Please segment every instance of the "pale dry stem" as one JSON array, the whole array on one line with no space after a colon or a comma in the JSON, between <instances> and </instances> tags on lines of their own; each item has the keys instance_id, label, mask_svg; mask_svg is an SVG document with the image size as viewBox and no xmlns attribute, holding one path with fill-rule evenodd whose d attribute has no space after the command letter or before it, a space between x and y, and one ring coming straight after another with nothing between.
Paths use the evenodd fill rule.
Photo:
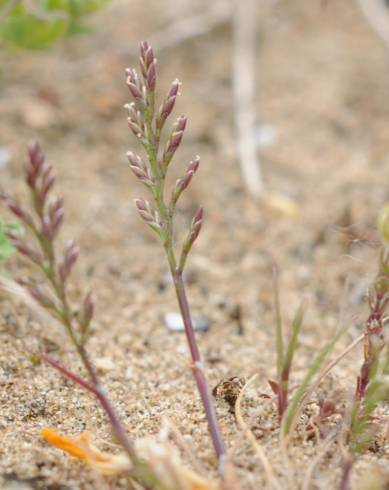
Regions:
<instances>
[{"instance_id":1,"label":"pale dry stem","mask_svg":"<svg viewBox=\"0 0 389 490\"><path fill-rule=\"evenodd\" d=\"M258 442L252 431L246 423L243 418L241 407L243 397L246 390L257 378L260 375L256 374L249 379L240 392L237 398L235 406L235 414L237 422L240 428L244 434L250 442L262 465L265 472L266 478L271 487L278 490L282 490L281 486L274 474L273 470L262 446Z\"/></svg>"},{"instance_id":2,"label":"pale dry stem","mask_svg":"<svg viewBox=\"0 0 389 490\"><path fill-rule=\"evenodd\" d=\"M337 433L336 431L331 431L327 436L323 442L320 450L319 450L309 466L306 472L301 488L301 490L309 490L314 471L316 467L320 461L325 455L334 441Z\"/></svg>"},{"instance_id":3,"label":"pale dry stem","mask_svg":"<svg viewBox=\"0 0 389 490\"><path fill-rule=\"evenodd\" d=\"M290 434L286 434L281 428L280 433L280 447L283 464L283 466L285 469L284 474L287 478L288 484L288 488L294 490L298 490L295 482L295 472L290 459L288 452L288 443L290 438Z\"/></svg>"},{"instance_id":4,"label":"pale dry stem","mask_svg":"<svg viewBox=\"0 0 389 490\"><path fill-rule=\"evenodd\" d=\"M325 367L312 384L307 390L301 400L300 406L297 411L295 416L295 420L296 420L306 404L306 401L315 390L323 379L327 376L334 367L349 353L365 338L365 334L363 333L352 342L332 361ZM294 423L292 424L291 429L292 431Z\"/></svg>"}]
</instances>

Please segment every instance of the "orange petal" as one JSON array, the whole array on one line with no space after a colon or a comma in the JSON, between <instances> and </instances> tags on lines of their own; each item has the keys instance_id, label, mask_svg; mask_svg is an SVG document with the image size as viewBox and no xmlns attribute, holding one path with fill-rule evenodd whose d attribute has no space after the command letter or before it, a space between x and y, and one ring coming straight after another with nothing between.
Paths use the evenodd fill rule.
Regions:
<instances>
[{"instance_id":1,"label":"orange petal","mask_svg":"<svg viewBox=\"0 0 389 490\"><path fill-rule=\"evenodd\" d=\"M41 431L41 435L51 444L59 448L80 459L84 462L103 475L116 475L130 470L132 466L128 456L124 454L112 455L102 453L92 444L88 433L83 433L72 438L65 437L59 434L54 429L46 428Z\"/></svg>"},{"instance_id":2,"label":"orange petal","mask_svg":"<svg viewBox=\"0 0 389 490\"><path fill-rule=\"evenodd\" d=\"M88 459L84 451L80 448L78 444L73 441L72 439L62 436L53 429L49 428L44 428L41 432L42 437L44 437L50 444L63 450L75 457L85 461ZM85 434L86 438L88 436Z\"/></svg>"}]
</instances>

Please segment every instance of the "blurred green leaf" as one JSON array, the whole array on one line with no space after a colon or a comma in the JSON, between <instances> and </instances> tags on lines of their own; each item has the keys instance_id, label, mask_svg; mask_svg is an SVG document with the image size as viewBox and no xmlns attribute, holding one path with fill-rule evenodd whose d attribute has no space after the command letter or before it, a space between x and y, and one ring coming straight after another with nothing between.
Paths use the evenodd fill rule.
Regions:
<instances>
[{"instance_id":1,"label":"blurred green leaf","mask_svg":"<svg viewBox=\"0 0 389 490\"><path fill-rule=\"evenodd\" d=\"M94 12L100 9L106 5L109 0L68 0L68 10L72 17L75 18L83 16Z\"/></svg>"},{"instance_id":2,"label":"blurred green leaf","mask_svg":"<svg viewBox=\"0 0 389 490\"><path fill-rule=\"evenodd\" d=\"M86 32L81 22L81 18L103 7L110 0L37 0L27 3L21 1L7 10L11 0L0 0L0 12L5 14L3 18L0 18L0 38L7 43L23 49L45 49L62 37L69 35Z\"/></svg>"},{"instance_id":3,"label":"blurred green leaf","mask_svg":"<svg viewBox=\"0 0 389 490\"><path fill-rule=\"evenodd\" d=\"M23 3L18 3L0 24L0 36L7 42L23 49L42 49L47 47L59 38L66 34L70 22L70 18L65 11L67 0L42 0L36 3L36 10L32 11L28 11ZM0 5L3 9L7 2L2 1Z\"/></svg>"}]
</instances>

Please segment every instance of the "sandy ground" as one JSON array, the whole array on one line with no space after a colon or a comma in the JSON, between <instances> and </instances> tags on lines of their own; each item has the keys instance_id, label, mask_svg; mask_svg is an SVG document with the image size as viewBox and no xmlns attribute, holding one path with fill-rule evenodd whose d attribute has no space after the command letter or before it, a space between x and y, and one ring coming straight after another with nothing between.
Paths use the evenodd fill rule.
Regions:
<instances>
[{"instance_id":1,"label":"sandy ground","mask_svg":"<svg viewBox=\"0 0 389 490\"><path fill-rule=\"evenodd\" d=\"M311 0L269 2L263 2L258 20L259 29L257 114L260 123L274 126L277 141L260 152L267 189L292 197L301 208L300 218L292 219L251 200L244 192L235 155L231 82L231 25L223 24L203 35L157 52L161 94L176 76L184 83L178 111L189 115L188 131L171 175L172 183L193 156L200 153L203 164L181 204L178 216L178 235L180 239L197 205L206 207L206 223L188 264L193 276L188 291L194 315L204 315L210 320L209 332L197 336L212 387L232 376L247 378L257 372L261 375L243 403L244 418L254 415L258 436L285 488L299 488L318 444L298 434L291 440L289 469L280 452L273 404L259 395L270 392L266 380L275 376L271 280L271 264L274 259L282 272L281 290L284 319L290 321L301 300L308 300L308 309L292 381L298 382L317 349L331 337L341 317L352 326L334 351L338 352L359 334L366 311L363 294L376 269L377 248L349 232L373 238L377 213L389 197L389 56L352 1L328 2L326 8ZM57 170L59 192L65 196L67 219L62 238L76 238L82 250L72 289L75 299L80 290L92 286L97 298L97 310L89 349L123 421L134 438L158 433L162 417L168 417L185 437L211 476L216 468L203 413L190 373L184 334L168 332L160 316L177 309L162 250L134 211L133 199L144 193L126 166L125 151L137 146L128 130L123 105L128 99L122 71L136 61L134 50L141 39L151 38L178 17L205 10L206 1L117 1L91 20L95 33L67 40L45 53L0 52L0 144L13 152L10 164L0 169L2 186L24 193L21 164L28 140L39 139ZM3 488L76 489L125 488L125 481L104 480L60 451L47 446L39 436L40 428L50 426L70 435L88 430L102 449L110 449L111 436L104 415L93 399L48 367L31 363L25 347L43 347L77 372L83 372L74 351L58 325L40 320L17 301L2 294L0 301L0 476ZM233 455L244 488L263 488L263 470L222 399L216 401L222 430ZM389 479L389 448L384 439L357 464L353 486L361 489L364 476L381 471ZM362 353L359 348L334 369L324 389L352 392ZM311 488L335 488L339 479L339 450L331 451L317 467ZM241 326L236 319L236 307L242 310ZM13 259L10 267L15 272L22 266Z\"/></svg>"}]
</instances>

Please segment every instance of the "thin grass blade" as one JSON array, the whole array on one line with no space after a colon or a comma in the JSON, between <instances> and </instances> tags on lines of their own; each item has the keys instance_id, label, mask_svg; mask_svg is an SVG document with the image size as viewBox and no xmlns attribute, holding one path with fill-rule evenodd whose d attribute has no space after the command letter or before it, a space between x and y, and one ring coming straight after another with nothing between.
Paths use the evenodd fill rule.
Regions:
<instances>
[{"instance_id":1,"label":"thin grass blade","mask_svg":"<svg viewBox=\"0 0 389 490\"><path fill-rule=\"evenodd\" d=\"M282 320L280 304L279 295L279 290L278 271L276 266L274 264L273 271L273 294L274 300L275 322L276 345L277 359L277 370L278 380L281 381L281 375L284 363L284 356L283 335Z\"/></svg>"},{"instance_id":2,"label":"thin grass blade","mask_svg":"<svg viewBox=\"0 0 389 490\"><path fill-rule=\"evenodd\" d=\"M288 434L294 423L303 398L308 387L313 377L317 374L328 355L332 350L337 342L344 333L345 329L343 329L330 340L319 352L307 372L301 384L296 391L284 418L281 430L284 436Z\"/></svg>"},{"instance_id":3,"label":"thin grass blade","mask_svg":"<svg viewBox=\"0 0 389 490\"><path fill-rule=\"evenodd\" d=\"M297 345L298 338L300 333L303 321L304 315L304 308L302 304L297 311L293 320L292 325L292 331L283 364L283 373L289 373L290 369L292 365L294 355Z\"/></svg>"}]
</instances>

